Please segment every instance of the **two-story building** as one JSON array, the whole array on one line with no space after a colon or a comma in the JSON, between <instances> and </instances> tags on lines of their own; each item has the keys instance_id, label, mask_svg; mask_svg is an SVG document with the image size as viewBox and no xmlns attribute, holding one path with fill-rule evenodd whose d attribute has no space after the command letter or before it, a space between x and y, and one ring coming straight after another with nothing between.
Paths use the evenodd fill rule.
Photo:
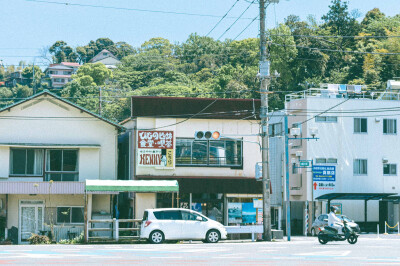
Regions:
<instances>
[{"instance_id":1,"label":"two-story building","mask_svg":"<svg viewBox=\"0 0 400 266\"><path fill-rule=\"evenodd\" d=\"M103 49L102 51L92 58L89 62L90 63L101 63L105 65L108 69L115 69L120 62L117 57L112 54L111 52L106 49Z\"/></svg>"},{"instance_id":2,"label":"two-story building","mask_svg":"<svg viewBox=\"0 0 400 266\"><path fill-rule=\"evenodd\" d=\"M254 224L260 221L262 210L254 208L254 201L262 199L262 183L255 179L256 163L261 161L261 154L258 113L260 108L260 100L248 99L224 99L169 97L149 97L133 96L131 118L120 123L127 128L127 133L120 139L120 161L119 165L125 179L141 180L156 179L166 180L173 179L179 182L179 198L171 198L171 194L161 194L131 195L134 212L137 219L142 217L144 208L179 206L196 210L226 225L247 224ZM282 199L282 167L275 168L271 169L271 183L272 223L276 228L280 228ZM271 140L271 156L276 156L275 161L282 166L283 139L278 136L275 142ZM276 126L282 121L277 120Z\"/></svg>"},{"instance_id":3,"label":"two-story building","mask_svg":"<svg viewBox=\"0 0 400 266\"><path fill-rule=\"evenodd\" d=\"M66 62L62 62L58 64L50 64L50 66L44 71L45 75L42 81L47 81L49 85L49 87L57 89L62 89L66 84L72 80L71 77L74 73L75 74L80 65L78 64L80 63Z\"/></svg>"},{"instance_id":4,"label":"two-story building","mask_svg":"<svg viewBox=\"0 0 400 266\"><path fill-rule=\"evenodd\" d=\"M18 84L23 85L29 85L27 84L31 83L32 79L28 78L25 78L22 74L22 70L20 70L10 73L10 75L5 81L4 85L9 88L14 87Z\"/></svg>"},{"instance_id":5,"label":"two-story building","mask_svg":"<svg viewBox=\"0 0 400 266\"><path fill-rule=\"evenodd\" d=\"M400 117L398 111L400 107L399 95L398 91L371 92L363 91L362 86L346 85L331 85L326 89L314 89L292 94L286 96L286 111L288 115L289 128L300 128L290 137L305 138L316 134L319 140L290 140L289 147L290 179L290 197L293 214L293 219L300 221L299 228L304 228L304 209L308 208L310 216L309 225L320 214L328 213L328 205L336 205L346 215L360 224L362 230L376 229L376 225L380 223L382 231L385 220L394 226L399 220L399 209L398 198L394 197L400 192L400 182L398 170L400 151L396 148L400 143L400 139L397 127L397 122ZM300 168L300 161L312 161L316 168Z\"/></svg>"},{"instance_id":6,"label":"two-story building","mask_svg":"<svg viewBox=\"0 0 400 266\"><path fill-rule=\"evenodd\" d=\"M16 242L23 243L34 233L45 233L52 232L54 240L64 239L74 235L79 235L84 230L84 219L98 214L104 217L113 218L113 193L101 192L88 193L85 188L85 180L117 180L117 148L118 136L123 127L76 105L47 91L43 91L27 99L6 107L0 110L0 222L6 229L0 227L0 234L5 234Z\"/></svg>"}]
</instances>

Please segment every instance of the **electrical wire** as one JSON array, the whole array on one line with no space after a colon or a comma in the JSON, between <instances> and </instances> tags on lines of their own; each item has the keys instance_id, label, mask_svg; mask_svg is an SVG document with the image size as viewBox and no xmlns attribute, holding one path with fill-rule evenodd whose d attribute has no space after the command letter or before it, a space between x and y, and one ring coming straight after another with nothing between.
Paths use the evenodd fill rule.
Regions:
<instances>
[{"instance_id":1,"label":"electrical wire","mask_svg":"<svg viewBox=\"0 0 400 266\"><path fill-rule=\"evenodd\" d=\"M110 6L95 5L85 4L81 4L65 2L48 1L40 0L26 0L24 1L31 2L60 5L67 6L89 7L94 8L112 9L115 10L134 11L138 12L157 13L167 14L180 15L194 16L205 17L221 18L222 17L218 15L206 14L193 13L181 12L171 11L153 10L147 9L129 8ZM253 18L231 17L227 17L225 18L233 19L237 18L238 19L243 19L248 20Z\"/></svg>"},{"instance_id":2,"label":"electrical wire","mask_svg":"<svg viewBox=\"0 0 400 266\"><path fill-rule=\"evenodd\" d=\"M221 34L217 40L219 40L230 30L232 26L236 24L236 23L243 15L251 6L255 1L256 0L253 0L252 3L251 2L248 6L240 15L225 31Z\"/></svg>"},{"instance_id":3,"label":"electrical wire","mask_svg":"<svg viewBox=\"0 0 400 266\"><path fill-rule=\"evenodd\" d=\"M191 119L200 114L212 105L217 101L220 99L216 99L211 103L209 104L204 108L195 114L194 114L188 118L185 119L179 122L164 126L158 127L147 129L138 129L141 130L154 130L162 128L164 128L180 124L185 122Z\"/></svg>"},{"instance_id":4,"label":"electrical wire","mask_svg":"<svg viewBox=\"0 0 400 266\"><path fill-rule=\"evenodd\" d=\"M232 40L235 40L249 27L254 21L258 19L259 15L258 15L254 18L253 19L239 34Z\"/></svg>"},{"instance_id":5,"label":"electrical wire","mask_svg":"<svg viewBox=\"0 0 400 266\"><path fill-rule=\"evenodd\" d=\"M209 35L221 22L229 13L239 1L240 0L235 0L235 2L231 7L222 17L215 25L206 35L207 38Z\"/></svg>"},{"instance_id":6,"label":"electrical wire","mask_svg":"<svg viewBox=\"0 0 400 266\"><path fill-rule=\"evenodd\" d=\"M339 50L323 48L308 47L297 45L288 45L284 44L270 43L270 45L273 45L285 47L293 47L305 49L315 50L333 52L347 53L362 54L367 54L384 55L400 55L400 53L391 53L371 52L353 51Z\"/></svg>"},{"instance_id":7,"label":"electrical wire","mask_svg":"<svg viewBox=\"0 0 400 266\"><path fill-rule=\"evenodd\" d=\"M315 38L352 38L359 39L374 38L378 39L379 38L400 38L400 36L395 35L383 36L345 36L335 35L331 36L325 35L298 35L280 34L270 34L270 36L276 36L289 37L293 36L294 37Z\"/></svg>"}]
</instances>

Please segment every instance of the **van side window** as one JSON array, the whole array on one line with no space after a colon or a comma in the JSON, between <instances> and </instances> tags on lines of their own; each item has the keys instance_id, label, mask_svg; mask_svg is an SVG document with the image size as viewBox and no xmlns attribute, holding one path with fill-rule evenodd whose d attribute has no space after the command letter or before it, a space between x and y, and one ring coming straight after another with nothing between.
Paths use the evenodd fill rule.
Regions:
<instances>
[{"instance_id":1,"label":"van side window","mask_svg":"<svg viewBox=\"0 0 400 266\"><path fill-rule=\"evenodd\" d=\"M158 212L154 212L154 215L157 219L162 220L182 220L182 216L180 212L181 211L156 211Z\"/></svg>"}]
</instances>

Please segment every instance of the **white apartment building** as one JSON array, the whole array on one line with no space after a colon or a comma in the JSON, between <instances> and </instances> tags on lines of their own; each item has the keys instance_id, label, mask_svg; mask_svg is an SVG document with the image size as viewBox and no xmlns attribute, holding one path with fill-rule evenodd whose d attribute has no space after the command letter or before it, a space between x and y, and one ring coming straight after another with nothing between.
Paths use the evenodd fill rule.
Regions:
<instances>
[{"instance_id":1,"label":"white apartment building","mask_svg":"<svg viewBox=\"0 0 400 266\"><path fill-rule=\"evenodd\" d=\"M301 128L299 138L311 137L309 131L318 129L317 140L289 140L290 186L290 199L292 203L293 220L298 220L304 229L304 210L309 202L310 226L314 218L323 213L327 213L327 200L318 200L319 196L330 200L330 204L338 205L344 214L360 223L362 230L376 229L378 222L382 228L384 221L394 225L399 221L399 207L398 200L395 196L400 192L400 152L398 148L400 144L400 136L397 125L400 118L400 96L398 92L391 92L373 93L361 92L356 94L352 91L335 91L319 89L312 89L286 96L286 111L288 115L288 128ZM298 168L300 160L311 160L314 165L325 166L335 166L336 170L335 174L336 180L330 185L314 180L311 168ZM363 195L359 193L369 193Z\"/></svg>"}]
</instances>

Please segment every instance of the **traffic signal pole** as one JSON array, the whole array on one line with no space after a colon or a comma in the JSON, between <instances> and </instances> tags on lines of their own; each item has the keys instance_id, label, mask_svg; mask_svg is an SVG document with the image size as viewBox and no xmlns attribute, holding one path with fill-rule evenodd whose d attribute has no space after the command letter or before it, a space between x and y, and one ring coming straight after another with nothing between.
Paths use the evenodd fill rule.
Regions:
<instances>
[{"instance_id":1,"label":"traffic signal pole","mask_svg":"<svg viewBox=\"0 0 400 266\"><path fill-rule=\"evenodd\" d=\"M267 59L266 39L265 32L265 2L269 0L259 0L260 24L260 78L261 82L260 86L261 102L261 108L260 112L262 136L262 173L263 195L263 241L271 241L272 237L271 226L271 217L270 194L270 186L269 163L269 136L268 127L269 129L268 120L268 92L269 70L269 63ZM265 74L262 69L267 65L267 71Z\"/></svg>"}]
</instances>

